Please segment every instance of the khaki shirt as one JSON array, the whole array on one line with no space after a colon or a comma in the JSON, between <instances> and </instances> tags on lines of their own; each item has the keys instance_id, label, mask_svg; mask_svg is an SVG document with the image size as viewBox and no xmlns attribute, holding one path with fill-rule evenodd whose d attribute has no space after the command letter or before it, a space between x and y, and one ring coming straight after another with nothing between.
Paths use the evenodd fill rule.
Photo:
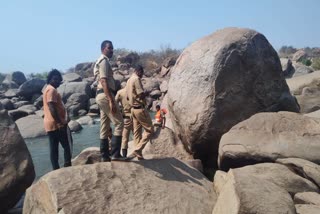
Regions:
<instances>
[{"instance_id":1,"label":"khaki shirt","mask_svg":"<svg viewBox=\"0 0 320 214\"><path fill-rule=\"evenodd\" d=\"M123 115L126 116L130 117L131 115L131 105L130 107L129 102L127 98L127 93L125 88L120 90L117 93L116 98L115 96L115 101L119 103L120 102L122 106L123 110Z\"/></svg>"},{"instance_id":2,"label":"khaki shirt","mask_svg":"<svg viewBox=\"0 0 320 214\"><path fill-rule=\"evenodd\" d=\"M58 128L57 124L52 115L49 109L48 102L53 102L57 110L58 116L60 120L63 124L67 124L67 119L65 107L64 106L60 95L57 91L52 85L48 84L44 91L43 96L44 119L44 127L46 131L46 132L53 131L57 130Z\"/></svg>"},{"instance_id":3,"label":"khaki shirt","mask_svg":"<svg viewBox=\"0 0 320 214\"><path fill-rule=\"evenodd\" d=\"M116 87L115 86L115 81L113 77L113 73L109 60L105 55L101 54L101 55L96 62L94 68L94 75L96 79L97 80L99 81L98 85L97 89L101 89L103 88L101 83L100 80L103 78L105 78L107 82L108 88L112 91L110 92L115 92Z\"/></svg>"},{"instance_id":4,"label":"khaki shirt","mask_svg":"<svg viewBox=\"0 0 320 214\"><path fill-rule=\"evenodd\" d=\"M133 107L136 107L145 106L145 100L140 98L139 97L138 95L142 94L144 91L141 81L141 80L134 72L127 82L126 86L128 101L129 99L129 105Z\"/></svg>"}]
</instances>

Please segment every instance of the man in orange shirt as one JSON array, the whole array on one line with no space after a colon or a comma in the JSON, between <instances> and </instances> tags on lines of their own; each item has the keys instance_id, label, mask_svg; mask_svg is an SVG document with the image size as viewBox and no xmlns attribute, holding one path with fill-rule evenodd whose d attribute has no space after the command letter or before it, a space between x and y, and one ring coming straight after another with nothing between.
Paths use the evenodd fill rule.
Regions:
<instances>
[{"instance_id":1,"label":"man in orange shirt","mask_svg":"<svg viewBox=\"0 0 320 214\"><path fill-rule=\"evenodd\" d=\"M54 69L49 72L47 79L47 86L43 93L44 120L44 127L47 133L49 138L50 148L50 159L54 170L60 168L58 160L59 160L59 141L62 146L64 150L64 167L71 166L71 158L70 139L68 139L67 114L65 109L60 95L56 89L61 85L62 79L61 73L58 70Z\"/></svg>"},{"instance_id":2,"label":"man in orange shirt","mask_svg":"<svg viewBox=\"0 0 320 214\"><path fill-rule=\"evenodd\" d=\"M156 109L155 120L153 124L155 125L153 126L158 126L162 128L163 130L165 127L166 117L165 119L166 110L164 109L160 109L160 105L156 105Z\"/></svg>"}]
</instances>

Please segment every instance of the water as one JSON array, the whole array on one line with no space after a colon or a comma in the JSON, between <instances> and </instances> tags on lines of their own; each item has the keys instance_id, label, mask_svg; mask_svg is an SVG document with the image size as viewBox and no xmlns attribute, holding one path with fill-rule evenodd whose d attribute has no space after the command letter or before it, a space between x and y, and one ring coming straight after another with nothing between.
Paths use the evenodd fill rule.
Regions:
<instances>
[{"instance_id":1,"label":"water","mask_svg":"<svg viewBox=\"0 0 320 214\"><path fill-rule=\"evenodd\" d=\"M42 137L28 139L24 139L31 154L35 168L36 174L36 180L43 175L51 171L52 169L50 160L49 147L49 140L47 135ZM77 156L82 150L86 148L96 146L94 147L99 147L99 129L100 125L99 120L96 124L90 125L83 125L83 129L79 132L75 133L72 133L73 139L73 157ZM59 149L59 159L60 167L62 167L64 162L63 157L63 149L60 144Z\"/></svg>"},{"instance_id":2,"label":"water","mask_svg":"<svg viewBox=\"0 0 320 214\"><path fill-rule=\"evenodd\" d=\"M37 181L40 177L49 172L52 171L52 168L50 160L49 147L49 140L47 135L42 137L27 139L25 139L26 144L32 157L35 169L36 175L36 179ZM72 133L73 139L73 158L77 156L81 151L89 147L99 147L100 140L99 137L100 121L95 117L95 124L91 125L83 125L83 129L79 132L75 133ZM63 157L63 149L60 144L59 149L59 159L60 167L62 167L64 162ZM152 118L154 118L155 112L149 112ZM132 132L130 137L132 140ZM113 125L111 124L111 125L113 129Z\"/></svg>"}]
</instances>

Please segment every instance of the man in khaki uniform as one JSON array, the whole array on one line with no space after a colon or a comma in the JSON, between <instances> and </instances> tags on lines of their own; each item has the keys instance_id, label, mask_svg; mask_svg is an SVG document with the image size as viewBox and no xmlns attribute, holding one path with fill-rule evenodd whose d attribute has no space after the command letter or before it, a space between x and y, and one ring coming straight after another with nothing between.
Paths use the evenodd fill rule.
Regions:
<instances>
[{"instance_id":1,"label":"man in khaki uniform","mask_svg":"<svg viewBox=\"0 0 320 214\"><path fill-rule=\"evenodd\" d=\"M141 78L143 75L144 71L142 66L137 65L134 72L127 82L126 86L129 103L131 107L131 113L133 120L134 137L134 141L136 146L134 152L128 157L131 158L137 157L139 159L143 159L142 152L143 149L149 140L151 136L154 131L151 118L148 112L145 108L145 99L146 93L145 93L141 82ZM145 130L142 136L142 126Z\"/></svg>"},{"instance_id":2,"label":"man in khaki uniform","mask_svg":"<svg viewBox=\"0 0 320 214\"><path fill-rule=\"evenodd\" d=\"M131 108L128 102L127 97L126 89L124 88L117 92L117 94L115 98L116 102L121 104L122 108L122 114L124 121L124 126L122 134L122 142L121 146L122 150L122 155L125 159L127 157L127 153L129 137L130 133L131 132L133 128L131 114Z\"/></svg>"},{"instance_id":3,"label":"man in khaki uniform","mask_svg":"<svg viewBox=\"0 0 320 214\"><path fill-rule=\"evenodd\" d=\"M123 160L120 154L123 126L123 120L118 104L114 101L115 89L115 81L113 77L113 72L110 65L109 60L113 54L113 45L111 41L106 40L102 42L101 47L101 55L96 62L94 68L94 75L98 82L97 90L96 101L100 109L100 145L101 159L103 162L110 161L109 147L108 136L110 136L110 120L115 126L111 144L111 160Z\"/></svg>"}]
</instances>

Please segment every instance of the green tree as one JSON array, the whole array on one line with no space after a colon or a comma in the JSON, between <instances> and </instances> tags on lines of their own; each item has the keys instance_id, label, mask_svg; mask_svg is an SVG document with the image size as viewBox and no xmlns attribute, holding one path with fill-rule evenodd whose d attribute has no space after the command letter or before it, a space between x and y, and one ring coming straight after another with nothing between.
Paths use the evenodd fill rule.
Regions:
<instances>
[{"instance_id":1,"label":"green tree","mask_svg":"<svg viewBox=\"0 0 320 214\"><path fill-rule=\"evenodd\" d=\"M308 66L310 66L312 63L310 59L302 59L300 62L305 65Z\"/></svg>"}]
</instances>

